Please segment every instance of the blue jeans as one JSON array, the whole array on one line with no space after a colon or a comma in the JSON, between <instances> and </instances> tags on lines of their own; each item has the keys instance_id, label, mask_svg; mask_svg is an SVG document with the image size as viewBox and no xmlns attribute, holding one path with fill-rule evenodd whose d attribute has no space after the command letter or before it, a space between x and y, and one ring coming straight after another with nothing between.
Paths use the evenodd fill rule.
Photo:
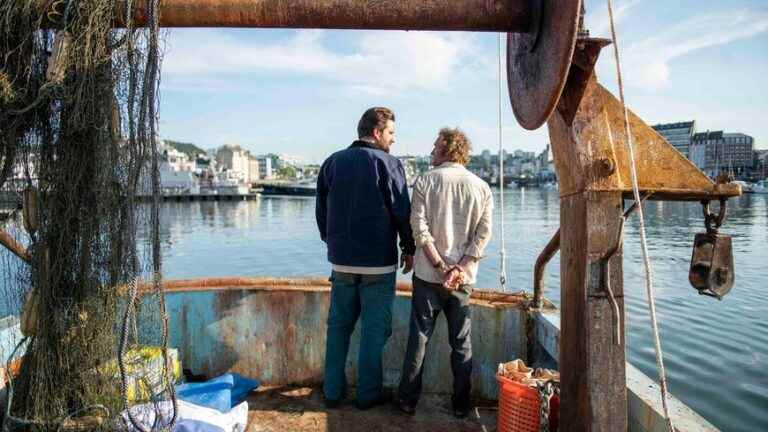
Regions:
<instances>
[{"instance_id":1,"label":"blue jeans","mask_svg":"<svg viewBox=\"0 0 768 432\"><path fill-rule=\"evenodd\" d=\"M331 277L332 286L330 308L327 324L327 332L324 385L324 394L327 399L340 400L346 396L345 368L351 335L359 316L361 320L361 339L358 359L357 392L357 401L361 404L370 404L381 396L383 374L382 369L382 353L386 342L391 334L392 312L395 295L396 272L378 275L368 275L333 272Z\"/></svg>"}]
</instances>

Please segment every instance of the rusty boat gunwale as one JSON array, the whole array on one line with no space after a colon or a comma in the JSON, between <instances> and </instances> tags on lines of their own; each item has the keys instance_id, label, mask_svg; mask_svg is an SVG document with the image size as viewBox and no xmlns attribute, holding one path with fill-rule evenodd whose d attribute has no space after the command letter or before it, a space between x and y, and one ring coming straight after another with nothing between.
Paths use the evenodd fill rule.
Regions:
<instances>
[{"instance_id":1,"label":"rusty boat gunwale","mask_svg":"<svg viewBox=\"0 0 768 432\"><path fill-rule=\"evenodd\" d=\"M393 427L397 430L408 430L409 425L438 425L448 432L453 424L457 430L466 430L473 423L451 422L450 412L441 408L439 402L450 389L427 392L426 405L444 413L419 417L409 423L394 419L386 407L362 415L352 408L344 409L339 413L324 412L317 387L318 367L322 361L318 354L323 345L319 343L325 331L322 311L328 304L316 301L330 293L330 284L326 278L218 277L209 278L167 280L163 283L171 320L172 345L179 349L185 368L190 367L195 371L194 360L208 367L214 366L212 357L219 357L236 364L238 354L200 345L206 334L216 339L220 336L233 338L227 349L238 348L244 356L255 349L267 352L288 342L294 353L275 362L274 371L290 378L290 365L307 364L315 368L309 379L289 380L277 385L266 384L262 391L250 396L252 425L267 421L273 426L298 425L295 409L307 410L308 426L325 420L327 430L335 430L337 426L364 424L368 427ZM533 362L544 360L558 362L560 311L546 301L543 309L530 308L531 295L477 289L472 294L474 337L478 347L476 356L516 354ZM664 424L657 384L632 365L627 364L628 407L631 431L664 431ZM396 331L389 343L391 352L385 355L385 380L393 381L398 370L391 363L402 361L406 312L410 306L410 283L402 281L397 283L397 298L393 323ZM274 342L261 347L236 338L260 331L253 321L268 322L258 305L264 301L278 305L276 324L270 334ZM436 342L431 344L432 373L425 369L425 379L436 376L444 383L450 383L449 364L433 365L448 357L444 325L438 325L435 335ZM715 431L719 430L672 395L670 402L677 425L686 430ZM21 337L17 316L0 319L0 339L3 348ZM495 386L491 361L476 367L481 399ZM220 313L220 320L190 322L190 318L201 312ZM493 421L488 422L489 411L481 411L485 417L474 420L478 430L493 430ZM317 343L305 343L299 336L308 329L318 336ZM305 315L313 315L308 306L315 306L317 320L308 323ZM151 283L140 284L143 294L150 293ZM253 361L244 361L240 367L257 367ZM240 322L237 317L240 312L248 314ZM496 350L496 345L507 345L506 350ZM275 408L287 405L291 410ZM355 357L351 346L350 359ZM0 400L5 390L0 388Z\"/></svg>"}]
</instances>

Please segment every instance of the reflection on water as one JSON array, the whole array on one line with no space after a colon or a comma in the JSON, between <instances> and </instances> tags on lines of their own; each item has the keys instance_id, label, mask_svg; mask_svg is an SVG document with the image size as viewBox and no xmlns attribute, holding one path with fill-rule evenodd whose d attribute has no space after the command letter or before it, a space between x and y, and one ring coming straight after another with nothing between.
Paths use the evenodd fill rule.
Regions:
<instances>
[{"instance_id":1,"label":"reflection on water","mask_svg":"<svg viewBox=\"0 0 768 432\"><path fill-rule=\"evenodd\" d=\"M768 195L747 195L730 201L728 217L722 231L733 236L736 282L730 294L722 301L698 295L687 281L694 234L704 231L701 204L649 201L645 206L649 251L654 265L654 282L663 349L672 392L722 430L768 430L768 298L765 294L765 266L768 261ZM325 248L316 230L313 198L264 197L258 200L245 202L166 203L162 209L163 270L166 278L186 278L220 276L322 276L329 273ZM534 189L506 190L504 209L508 291L531 290L535 259L559 226L559 199L556 192ZM646 300L636 215L626 225L624 265L627 324L627 351L629 360L652 378L657 376ZM486 250L477 285L482 288L499 289L500 250L499 225L501 209L496 206L494 237ZM545 296L559 304L559 255L555 255L545 274Z\"/></svg>"}]
</instances>

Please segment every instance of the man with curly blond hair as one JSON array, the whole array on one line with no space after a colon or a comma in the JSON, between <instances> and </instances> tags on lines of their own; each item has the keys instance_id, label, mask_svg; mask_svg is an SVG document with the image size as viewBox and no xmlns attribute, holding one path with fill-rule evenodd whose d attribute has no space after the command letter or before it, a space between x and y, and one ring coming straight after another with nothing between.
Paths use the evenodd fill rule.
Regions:
<instances>
[{"instance_id":1,"label":"man with curly blond hair","mask_svg":"<svg viewBox=\"0 0 768 432\"><path fill-rule=\"evenodd\" d=\"M410 221L417 249L414 261L413 290L409 337L398 394L397 405L404 413L413 414L421 392L423 366L426 349L440 311L444 312L448 323L451 363L454 378L452 403L455 417L466 418L470 409L472 355L470 334L471 328L469 299L483 251L490 239L493 201L489 185L464 167L469 161L471 142L460 129L443 128L439 133L431 153L433 168L414 183Z\"/></svg>"}]
</instances>

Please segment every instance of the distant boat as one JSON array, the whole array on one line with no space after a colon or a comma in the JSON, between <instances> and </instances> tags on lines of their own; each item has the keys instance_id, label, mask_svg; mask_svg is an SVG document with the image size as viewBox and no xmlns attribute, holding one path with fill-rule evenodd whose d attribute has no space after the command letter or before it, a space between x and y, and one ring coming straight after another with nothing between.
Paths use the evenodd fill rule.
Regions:
<instances>
[{"instance_id":1,"label":"distant boat","mask_svg":"<svg viewBox=\"0 0 768 432\"><path fill-rule=\"evenodd\" d=\"M314 179L285 184L269 184L263 185L260 193L264 195L298 196L315 196L316 192L316 184Z\"/></svg>"},{"instance_id":2,"label":"distant boat","mask_svg":"<svg viewBox=\"0 0 768 432\"><path fill-rule=\"evenodd\" d=\"M557 191L559 189L558 187L558 183L556 182L550 182L552 181L548 182L541 183L540 187L543 189L548 190L553 190Z\"/></svg>"},{"instance_id":3,"label":"distant boat","mask_svg":"<svg viewBox=\"0 0 768 432\"><path fill-rule=\"evenodd\" d=\"M751 192L757 194L768 194L768 180L761 180L754 184L751 188Z\"/></svg>"},{"instance_id":4,"label":"distant boat","mask_svg":"<svg viewBox=\"0 0 768 432\"><path fill-rule=\"evenodd\" d=\"M515 178L515 183L516 183L518 187L523 188L525 187L536 186L536 181L533 177L529 175L524 174Z\"/></svg>"},{"instance_id":5,"label":"distant boat","mask_svg":"<svg viewBox=\"0 0 768 432\"><path fill-rule=\"evenodd\" d=\"M738 184L741 188L743 193L753 193L752 187L754 187L752 185L744 181L737 180L732 183Z\"/></svg>"},{"instance_id":6,"label":"distant boat","mask_svg":"<svg viewBox=\"0 0 768 432\"><path fill-rule=\"evenodd\" d=\"M491 186L499 186L499 176L495 174L491 174L491 175L480 176L485 181ZM504 181L504 186L506 187L510 184L511 184L513 180L512 176L506 176L505 174Z\"/></svg>"}]
</instances>

